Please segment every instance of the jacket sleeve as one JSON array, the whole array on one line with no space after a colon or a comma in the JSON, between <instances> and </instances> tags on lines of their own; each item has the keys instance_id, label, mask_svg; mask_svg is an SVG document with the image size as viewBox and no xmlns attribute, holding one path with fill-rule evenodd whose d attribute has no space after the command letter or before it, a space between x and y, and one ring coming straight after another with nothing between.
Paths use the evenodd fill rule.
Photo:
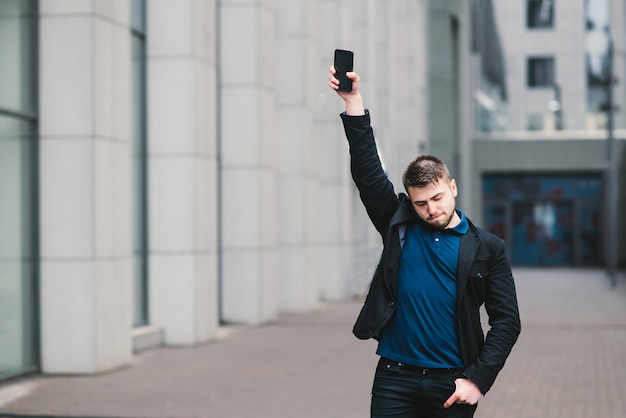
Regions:
<instances>
[{"instance_id":1,"label":"jacket sleeve","mask_svg":"<svg viewBox=\"0 0 626 418\"><path fill-rule=\"evenodd\" d=\"M486 335L485 341L477 359L465 372L464 376L472 381L485 393L490 389L495 380L497 375L503 367L521 331L521 325L514 281L508 259L505 252L505 244L499 240L491 239L490 244L492 253L489 268L489 275L485 284L485 309L488 315L490 328Z\"/></svg>"},{"instance_id":2,"label":"jacket sleeve","mask_svg":"<svg viewBox=\"0 0 626 418\"><path fill-rule=\"evenodd\" d=\"M378 231L383 237L393 215L398 207L398 199L394 191L394 187L388 178L382 167L375 142L373 130L371 126L369 113L366 109L366 114L362 116L349 116L345 112L341 114L345 132L349 145L351 160L350 164L352 177L360 194L360 198L364 205L370 219Z\"/></svg>"}]
</instances>

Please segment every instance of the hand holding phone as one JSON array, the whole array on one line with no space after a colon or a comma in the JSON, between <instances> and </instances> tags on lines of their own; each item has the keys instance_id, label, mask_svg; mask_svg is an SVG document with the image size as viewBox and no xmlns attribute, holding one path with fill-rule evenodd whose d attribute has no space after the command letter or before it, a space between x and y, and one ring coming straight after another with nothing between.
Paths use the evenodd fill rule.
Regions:
<instances>
[{"instance_id":1,"label":"hand holding phone","mask_svg":"<svg viewBox=\"0 0 626 418\"><path fill-rule=\"evenodd\" d=\"M334 65L336 72L335 77L340 81L338 91L352 92L352 81L346 76L346 72L353 72L353 52L346 50L336 49L334 55Z\"/></svg>"}]
</instances>

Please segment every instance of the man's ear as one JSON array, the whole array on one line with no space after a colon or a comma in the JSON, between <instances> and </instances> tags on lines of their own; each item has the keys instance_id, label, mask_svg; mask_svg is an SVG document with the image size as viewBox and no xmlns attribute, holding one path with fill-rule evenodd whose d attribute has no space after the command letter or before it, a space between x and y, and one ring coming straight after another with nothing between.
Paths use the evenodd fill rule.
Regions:
<instances>
[{"instance_id":1,"label":"man's ear","mask_svg":"<svg viewBox=\"0 0 626 418\"><path fill-rule=\"evenodd\" d=\"M450 182L450 188L452 192L453 197L455 197L456 199L458 192L457 187L455 179L451 179Z\"/></svg>"}]
</instances>

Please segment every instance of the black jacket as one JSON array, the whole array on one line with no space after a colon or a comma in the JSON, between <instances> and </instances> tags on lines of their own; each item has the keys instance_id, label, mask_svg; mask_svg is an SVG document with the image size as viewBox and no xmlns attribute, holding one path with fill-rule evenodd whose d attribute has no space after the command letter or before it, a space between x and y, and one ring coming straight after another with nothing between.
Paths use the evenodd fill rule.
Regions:
<instances>
[{"instance_id":1,"label":"black jacket","mask_svg":"<svg viewBox=\"0 0 626 418\"><path fill-rule=\"evenodd\" d=\"M521 329L514 281L503 241L495 236L477 227L468 218L469 230L461 239L457 271L456 321L460 347L465 367L464 376L476 384L483 394L490 389L517 339ZM396 288L401 252L401 237L408 224L423 222L417 215L407 195L403 193L396 195L393 186L381 166L368 113L363 116L349 116L343 113L342 118L350 149L352 175L363 203L371 220L383 239L383 250L381 258L373 277L365 303L354 326L353 333L360 339L378 338L382 329L395 312ZM479 309L483 304L489 317L490 328L485 337L481 325Z\"/></svg>"}]
</instances>

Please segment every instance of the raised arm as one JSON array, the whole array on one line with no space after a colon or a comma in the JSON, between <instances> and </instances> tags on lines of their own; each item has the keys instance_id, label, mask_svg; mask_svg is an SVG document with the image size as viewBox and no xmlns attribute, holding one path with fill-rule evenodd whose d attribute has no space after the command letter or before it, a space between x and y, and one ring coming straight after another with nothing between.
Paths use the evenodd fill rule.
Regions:
<instances>
[{"instance_id":1,"label":"raised arm","mask_svg":"<svg viewBox=\"0 0 626 418\"><path fill-rule=\"evenodd\" d=\"M375 142L373 130L370 124L369 112L366 112L359 89L359 78L357 74L349 71L347 75L353 83L351 92L338 91L339 82L334 76L336 70L332 66L328 75L330 88L336 91L339 96L346 102L346 112L341 115L350 149L352 177L360 193L360 198L366 209L371 221L384 239L384 234L398 206L398 200L393 187L382 167Z\"/></svg>"}]
</instances>

